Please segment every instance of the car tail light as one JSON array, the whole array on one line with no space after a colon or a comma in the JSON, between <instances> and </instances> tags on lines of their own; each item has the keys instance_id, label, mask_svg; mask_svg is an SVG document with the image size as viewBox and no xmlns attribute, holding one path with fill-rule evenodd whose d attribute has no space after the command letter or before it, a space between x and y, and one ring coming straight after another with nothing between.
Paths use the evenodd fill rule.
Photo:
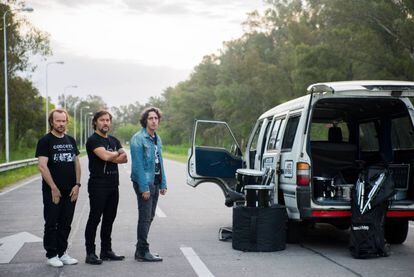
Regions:
<instances>
[{"instance_id":1,"label":"car tail light","mask_svg":"<svg viewBox=\"0 0 414 277\"><path fill-rule=\"evenodd\" d=\"M310 182L310 167L308 163L300 162L298 163L297 164L297 175L296 177L298 186L308 186Z\"/></svg>"}]
</instances>

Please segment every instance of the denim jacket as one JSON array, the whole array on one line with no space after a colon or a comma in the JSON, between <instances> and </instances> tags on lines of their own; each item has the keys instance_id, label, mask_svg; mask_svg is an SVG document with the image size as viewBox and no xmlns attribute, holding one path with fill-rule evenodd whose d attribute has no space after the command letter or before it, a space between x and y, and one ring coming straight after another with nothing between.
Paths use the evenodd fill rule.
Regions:
<instances>
[{"instance_id":1,"label":"denim jacket","mask_svg":"<svg viewBox=\"0 0 414 277\"><path fill-rule=\"evenodd\" d=\"M132 164L131 176L132 182L138 183L140 193L145 192L150 190L148 187L154 183L155 173L155 146L153 140L147 132L146 128L143 128L135 134L131 139L130 147ZM166 181L162 155L162 143L160 138L157 134L157 143L160 161L162 177L162 182L160 186L160 190L166 188Z\"/></svg>"}]
</instances>

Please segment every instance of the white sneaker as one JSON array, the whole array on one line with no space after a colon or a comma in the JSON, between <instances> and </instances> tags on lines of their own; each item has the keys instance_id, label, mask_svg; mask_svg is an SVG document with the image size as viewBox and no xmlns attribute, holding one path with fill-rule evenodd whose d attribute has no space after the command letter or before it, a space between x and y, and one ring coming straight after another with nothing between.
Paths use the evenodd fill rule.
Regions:
<instances>
[{"instance_id":1,"label":"white sneaker","mask_svg":"<svg viewBox=\"0 0 414 277\"><path fill-rule=\"evenodd\" d=\"M62 262L59 258L58 255L57 256L47 259L47 265L49 265L53 267L63 267L63 263Z\"/></svg>"},{"instance_id":2,"label":"white sneaker","mask_svg":"<svg viewBox=\"0 0 414 277\"><path fill-rule=\"evenodd\" d=\"M63 253L65 254L60 257L60 261L65 265L73 265L78 263L78 260L69 256L67 253Z\"/></svg>"}]
</instances>

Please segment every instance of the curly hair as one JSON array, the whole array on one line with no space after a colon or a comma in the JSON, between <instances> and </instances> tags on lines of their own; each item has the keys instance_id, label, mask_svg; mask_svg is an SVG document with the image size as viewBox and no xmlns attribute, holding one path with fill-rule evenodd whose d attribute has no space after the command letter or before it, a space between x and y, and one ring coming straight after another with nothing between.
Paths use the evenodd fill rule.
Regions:
<instances>
[{"instance_id":1,"label":"curly hair","mask_svg":"<svg viewBox=\"0 0 414 277\"><path fill-rule=\"evenodd\" d=\"M161 121L162 115L162 113L159 108L153 107L147 107L142 113L140 119L140 123L143 128L146 128L147 126L147 120L150 112L155 112L157 114L159 121Z\"/></svg>"}]
</instances>

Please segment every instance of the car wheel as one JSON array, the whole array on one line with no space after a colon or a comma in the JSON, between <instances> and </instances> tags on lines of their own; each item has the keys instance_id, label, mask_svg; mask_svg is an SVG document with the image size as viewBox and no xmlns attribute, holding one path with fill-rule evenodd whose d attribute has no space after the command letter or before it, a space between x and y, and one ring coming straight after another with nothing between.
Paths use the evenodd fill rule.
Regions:
<instances>
[{"instance_id":1,"label":"car wheel","mask_svg":"<svg viewBox=\"0 0 414 277\"><path fill-rule=\"evenodd\" d=\"M406 219L386 219L385 224L385 238L388 243L395 244L402 244L406 240L408 232L409 226L409 221Z\"/></svg>"}]
</instances>

